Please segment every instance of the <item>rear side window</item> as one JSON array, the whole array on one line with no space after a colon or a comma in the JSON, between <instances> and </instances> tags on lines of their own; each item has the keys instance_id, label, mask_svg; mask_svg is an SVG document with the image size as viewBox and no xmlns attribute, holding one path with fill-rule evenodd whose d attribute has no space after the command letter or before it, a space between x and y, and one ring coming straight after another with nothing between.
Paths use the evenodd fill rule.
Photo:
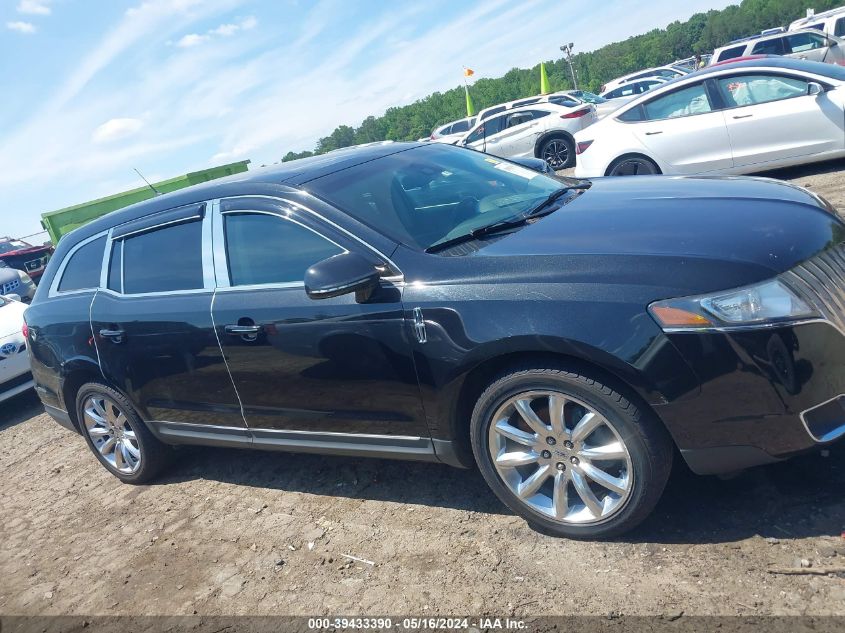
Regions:
<instances>
[{"instance_id":1,"label":"rear side window","mask_svg":"<svg viewBox=\"0 0 845 633\"><path fill-rule=\"evenodd\" d=\"M845 36L845 17L841 17L836 21L834 29L834 35L841 37Z\"/></svg>"},{"instance_id":2,"label":"rear side window","mask_svg":"<svg viewBox=\"0 0 845 633\"><path fill-rule=\"evenodd\" d=\"M122 250L123 262L123 293L128 294L203 289L202 245L201 222L197 220L165 227L125 238Z\"/></svg>"},{"instance_id":3,"label":"rear side window","mask_svg":"<svg viewBox=\"0 0 845 633\"><path fill-rule=\"evenodd\" d=\"M752 50L752 54L760 54L783 55L784 53L783 38L775 38L768 40L762 41L755 44Z\"/></svg>"},{"instance_id":4,"label":"rear side window","mask_svg":"<svg viewBox=\"0 0 845 633\"><path fill-rule=\"evenodd\" d=\"M717 61L722 61L739 57L743 56L746 46L747 45L743 45L726 49L719 54Z\"/></svg>"},{"instance_id":5,"label":"rear side window","mask_svg":"<svg viewBox=\"0 0 845 633\"><path fill-rule=\"evenodd\" d=\"M658 97L644 104L645 118L649 120L667 119L707 113L712 110L704 85L700 83Z\"/></svg>"},{"instance_id":6,"label":"rear side window","mask_svg":"<svg viewBox=\"0 0 845 633\"><path fill-rule=\"evenodd\" d=\"M84 245L74 252L64 269L58 288L60 292L95 288L99 287L104 254L105 250L106 237L104 236Z\"/></svg>"},{"instance_id":7,"label":"rear side window","mask_svg":"<svg viewBox=\"0 0 845 633\"><path fill-rule=\"evenodd\" d=\"M451 126L451 134L459 133L468 131L470 122L466 120L458 122Z\"/></svg>"},{"instance_id":8,"label":"rear side window","mask_svg":"<svg viewBox=\"0 0 845 633\"><path fill-rule=\"evenodd\" d=\"M303 281L306 270L315 263L344 252L339 246L305 227L279 216L254 213L226 214L224 222L227 258L231 285L236 286L299 282Z\"/></svg>"}]
</instances>

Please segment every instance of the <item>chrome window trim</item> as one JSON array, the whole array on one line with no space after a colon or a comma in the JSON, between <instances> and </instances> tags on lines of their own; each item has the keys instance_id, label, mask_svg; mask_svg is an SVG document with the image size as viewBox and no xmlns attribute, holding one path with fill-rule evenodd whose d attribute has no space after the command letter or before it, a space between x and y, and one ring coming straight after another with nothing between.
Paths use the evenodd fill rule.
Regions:
<instances>
[{"instance_id":1,"label":"chrome window trim","mask_svg":"<svg viewBox=\"0 0 845 633\"><path fill-rule=\"evenodd\" d=\"M295 210L303 211L310 214L322 222L358 243L382 259L398 272L398 274L382 278L383 280L392 281L404 281L404 274L398 266L394 263L392 259L378 249L345 228L332 221L304 204L285 198L263 194L259 195L243 194L245 195L229 196L220 199L218 201L242 198L246 197L272 200L291 207Z\"/></svg>"},{"instance_id":2,"label":"chrome window trim","mask_svg":"<svg viewBox=\"0 0 845 633\"><path fill-rule=\"evenodd\" d=\"M94 286L87 288L59 291L58 288L63 277L67 266L73 256L84 246L105 236L106 240L103 256L103 260L108 259L106 255L110 242L109 237L111 229L100 232L81 241L71 248L64 257L57 272L52 281L48 293L48 298L85 293L98 290L98 286ZM102 263L101 268L100 283L102 283Z\"/></svg>"},{"instance_id":3,"label":"chrome window trim","mask_svg":"<svg viewBox=\"0 0 845 633\"><path fill-rule=\"evenodd\" d=\"M112 235L114 227L107 232L108 236L104 269L101 273L100 291L118 297L148 297L197 294L214 291L214 279L213 256L211 249L211 241L212 231L210 213L211 201L196 203L204 208L202 215L162 223L113 238ZM185 224L197 221L201 221L201 243L203 284L203 288L137 293L125 293L125 243L121 248L120 276L121 280L121 291L118 292L108 288L108 269L113 250L114 243L135 237L141 234L180 224Z\"/></svg>"}]
</instances>

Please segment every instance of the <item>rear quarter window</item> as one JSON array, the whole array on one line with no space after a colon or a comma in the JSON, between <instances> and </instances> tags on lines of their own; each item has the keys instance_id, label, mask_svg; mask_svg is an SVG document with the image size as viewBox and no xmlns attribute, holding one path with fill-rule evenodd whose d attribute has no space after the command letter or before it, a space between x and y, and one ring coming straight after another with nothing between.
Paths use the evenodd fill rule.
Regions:
<instances>
[{"instance_id":1,"label":"rear quarter window","mask_svg":"<svg viewBox=\"0 0 845 633\"><path fill-rule=\"evenodd\" d=\"M739 57L743 56L746 46L745 44L738 46L734 47L723 50L719 55L716 61L722 61Z\"/></svg>"},{"instance_id":2,"label":"rear quarter window","mask_svg":"<svg viewBox=\"0 0 845 633\"><path fill-rule=\"evenodd\" d=\"M105 249L106 237L102 236L78 248L70 257L63 271L57 288L59 292L98 288L100 283L100 277Z\"/></svg>"}]
</instances>

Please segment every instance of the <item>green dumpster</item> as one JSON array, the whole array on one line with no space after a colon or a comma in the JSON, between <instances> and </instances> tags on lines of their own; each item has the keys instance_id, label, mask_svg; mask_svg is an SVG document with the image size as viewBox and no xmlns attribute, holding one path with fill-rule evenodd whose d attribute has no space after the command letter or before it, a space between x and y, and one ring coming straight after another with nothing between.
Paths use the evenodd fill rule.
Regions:
<instances>
[{"instance_id":1,"label":"green dumpster","mask_svg":"<svg viewBox=\"0 0 845 633\"><path fill-rule=\"evenodd\" d=\"M42 214L41 225L48 233L54 245L65 235L76 228L108 213L154 197L156 193L147 185L139 188ZM153 184L156 190L162 193L167 193L226 176L247 171L250 160L245 160L190 173Z\"/></svg>"}]
</instances>

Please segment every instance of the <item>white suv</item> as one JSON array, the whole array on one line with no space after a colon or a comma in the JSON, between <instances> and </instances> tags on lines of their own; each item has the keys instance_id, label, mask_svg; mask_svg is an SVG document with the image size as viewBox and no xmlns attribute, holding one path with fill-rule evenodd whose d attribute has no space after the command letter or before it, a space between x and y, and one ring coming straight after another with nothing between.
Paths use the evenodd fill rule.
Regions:
<instances>
[{"instance_id":1,"label":"white suv","mask_svg":"<svg viewBox=\"0 0 845 633\"><path fill-rule=\"evenodd\" d=\"M797 20L788 26L790 31L801 29L814 29L832 35L839 37L845 37L845 7L841 7L827 11L808 17Z\"/></svg>"},{"instance_id":2,"label":"white suv","mask_svg":"<svg viewBox=\"0 0 845 633\"><path fill-rule=\"evenodd\" d=\"M571 166L575 163L574 134L597 121L595 106L579 102L573 106L563 106L547 102L509 109L480 121L460 142L463 146L503 158L518 158L533 157L542 158L555 170Z\"/></svg>"},{"instance_id":3,"label":"white suv","mask_svg":"<svg viewBox=\"0 0 845 633\"><path fill-rule=\"evenodd\" d=\"M842 45L845 41L835 36L826 34L815 29L805 29L796 31L784 32L766 36L757 36L735 41L715 50L711 61L711 65L733 59L755 55L775 55L845 65L845 50Z\"/></svg>"}]
</instances>

